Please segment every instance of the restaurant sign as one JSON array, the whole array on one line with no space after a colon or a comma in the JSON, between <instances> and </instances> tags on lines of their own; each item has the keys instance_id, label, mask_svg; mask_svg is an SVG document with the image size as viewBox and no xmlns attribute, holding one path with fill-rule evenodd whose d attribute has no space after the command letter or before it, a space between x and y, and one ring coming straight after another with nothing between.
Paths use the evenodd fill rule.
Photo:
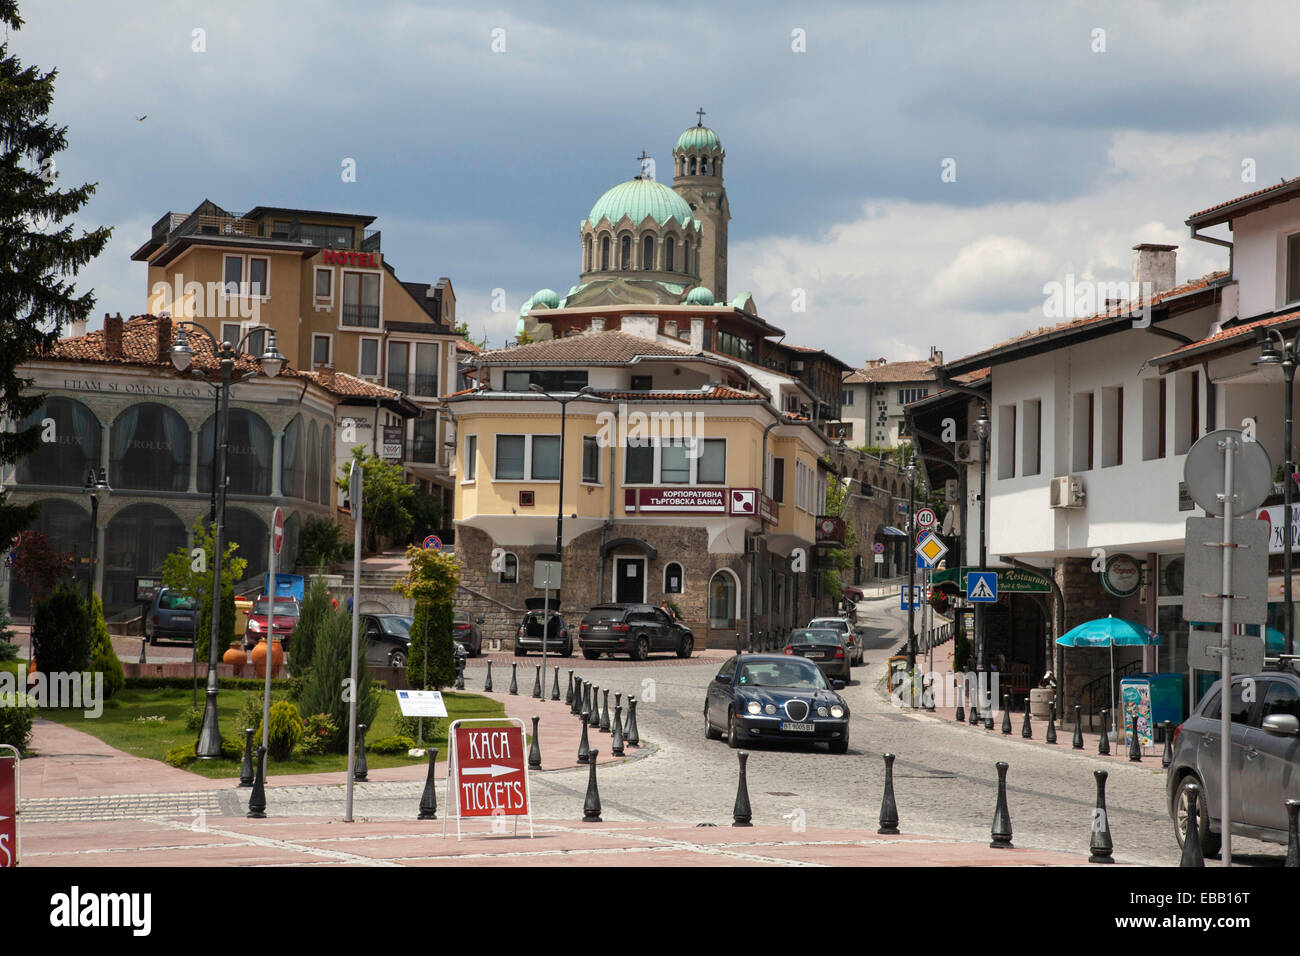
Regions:
<instances>
[{"instance_id":1,"label":"restaurant sign","mask_svg":"<svg viewBox=\"0 0 1300 956\"><path fill-rule=\"evenodd\" d=\"M998 568L996 572L998 581L997 590L999 594L1003 592L1018 593L1050 593L1050 586L1047 580L1042 576L1016 568ZM963 595L966 591L968 572L977 568L963 567L948 569L934 574L932 579L935 584L956 583Z\"/></svg>"}]
</instances>

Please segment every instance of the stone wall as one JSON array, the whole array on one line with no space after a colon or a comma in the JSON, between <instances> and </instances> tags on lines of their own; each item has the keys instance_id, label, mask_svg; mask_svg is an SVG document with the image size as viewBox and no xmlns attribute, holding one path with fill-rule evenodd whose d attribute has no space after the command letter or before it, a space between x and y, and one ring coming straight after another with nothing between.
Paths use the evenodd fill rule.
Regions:
<instances>
[{"instance_id":1,"label":"stone wall","mask_svg":"<svg viewBox=\"0 0 1300 956\"><path fill-rule=\"evenodd\" d=\"M1100 575L1092 570L1092 558L1068 558L1058 560L1055 565L1055 578L1064 595L1064 626L1066 631L1087 621L1112 615L1118 617L1124 616L1122 600L1109 594L1101 585ZM1084 685L1109 673L1111 665L1110 651L1105 648L1065 648L1062 657L1064 685L1062 718L1072 717L1074 705L1081 703L1081 693ZM1114 663L1116 668L1141 657L1141 648L1115 648Z\"/></svg>"}]
</instances>

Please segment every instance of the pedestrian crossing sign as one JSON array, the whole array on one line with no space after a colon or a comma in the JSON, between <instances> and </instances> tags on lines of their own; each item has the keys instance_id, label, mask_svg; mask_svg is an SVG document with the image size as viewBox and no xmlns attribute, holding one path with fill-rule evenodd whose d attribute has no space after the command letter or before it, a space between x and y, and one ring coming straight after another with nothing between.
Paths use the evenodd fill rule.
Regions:
<instances>
[{"instance_id":1,"label":"pedestrian crossing sign","mask_svg":"<svg viewBox=\"0 0 1300 956\"><path fill-rule=\"evenodd\" d=\"M993 603L997 601L997 571L980 571L970 570L967 575L967 581L966 596L968 601L975 603Z\"/></svg>"}]
</instances>

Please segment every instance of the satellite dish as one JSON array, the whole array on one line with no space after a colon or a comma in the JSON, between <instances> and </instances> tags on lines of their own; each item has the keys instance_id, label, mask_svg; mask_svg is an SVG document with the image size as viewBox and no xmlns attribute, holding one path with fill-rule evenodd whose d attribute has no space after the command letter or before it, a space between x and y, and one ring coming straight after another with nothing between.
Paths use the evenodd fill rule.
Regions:
<instances>
[{"instance_id":1,"label":"satellite dish","mask_svg":"<svg viewBox=\"0 0 1300 956\"><path fill-rule=\"evenodd\" d=\"M1218 429L1198 439L1187 454L1184 469L1184 480L1194 501L1210 515L1221 517L1224 513L1224 454L1227 447L1234 451L1233 472L1233 499L1231 510L1234 517L1243 516L1261 504L1271 492L1273 469L1268 453L1258 441L1246 440L1239 429Z\"/></svg>"}]
</instances>

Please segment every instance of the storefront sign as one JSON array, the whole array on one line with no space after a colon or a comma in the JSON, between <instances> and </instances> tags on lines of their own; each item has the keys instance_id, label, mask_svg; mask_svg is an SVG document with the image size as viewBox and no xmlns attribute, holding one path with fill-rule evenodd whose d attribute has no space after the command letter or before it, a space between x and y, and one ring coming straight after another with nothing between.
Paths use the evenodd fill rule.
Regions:
<instances>
[{"instance_id":1,"label":"storefront sign","mask_svg":"<svg viewBox=\"0 0 1300 956\"><path fill-rule=\"evenodd\" d=\"M400 425L391 426L385 425L383 429L382 441L383 459L400 461L403 457L403 450L404 428Z\"/></svg>"},{"instance_id":2,"label":"storefront sign","mask_svg":"<svg viewBox=\"0 0 1300 956\"><path fill-rule=\"evenodd\" d=\"M376 268L380 265L376 254L359 252L331 250L327 249L322 251L323 263L337 265Z\"/></svg>"},{"instance_id":3,"label":"storefront sign","mask_svg":"<svg viewBox=\"0 0 1300 956\"><path fill-rule=\"evenodd\" d=\"M1283 505L1258 508L1256 518L1268 526L1268 546L1270 555L1284 553L1283 534L1284 530L1283 513ZM1300 550L1300 504L1293 504L1291 522L1291 551Z\"/></svg>"},{"instance_id":4,"label":"storefront sign","mask_svg":"<svg viewBox=\"0 0 1300 956\"><path fill-rule=\"evenodd\" d=\"M763 521L770 523L778 522L777 506L773 500L757 489L751 488L734 488L729 490L728 498L729 504L729 513L734 516L754 516L761 517Z\"/></svg>"},{"instance_id":5,"label":"storefront sign","mask_svg":"<svg viewBox=\"0 0 1300 956\"><path fill-rule=\"evenodd\" d=\"M1131 556L1126 554L1118 554L1110 557L1105 563L1101 578L1104 589L1115 597L1127 597L1137 592L1141 584L1141 564Z\"/></svg>"},{"instance_id":6,"label":"storefront sign","mask_svg":"<svg viewBox=\"0 0 1300 956\"><path fill-rule=\"evenodd\" d=\"M997 590L999 594L1003 592L1016 593L1050 593L1050 586L1047 580L1041 576L1018 568L997 569ZM956 583L962 593L966 593L968 572L979 569L964 567L934 572L932 579L934 584Z\"/></svg>"},{"instance_id":7,"label":"storefront sign","mask_svg":"<svg viewBox=\"0 0 1300 956\"><path fill-rule=\"evenodd\" d=\"M726 488L651 488L625 489L625 512L682 513L704 513L727 514L728 498Z\"/></svg>"}]
</instances>

